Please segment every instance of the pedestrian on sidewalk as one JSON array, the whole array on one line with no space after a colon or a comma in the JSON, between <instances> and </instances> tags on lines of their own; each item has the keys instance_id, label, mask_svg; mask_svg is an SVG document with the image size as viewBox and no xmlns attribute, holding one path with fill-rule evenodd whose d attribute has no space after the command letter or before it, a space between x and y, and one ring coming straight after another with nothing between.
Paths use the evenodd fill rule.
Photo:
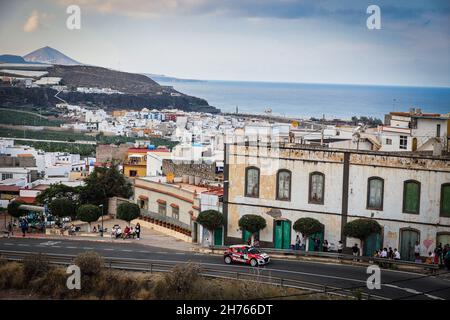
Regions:
<instances>
[{"instance_id":1,"label":"pedestrian on sidewalk","mask_svg":"<svg viewBox=\"0 0 450 320\"><path fill-rule=\"evenodd\" d=\"M357 244L355 243L353 247L352 246L352 250L353 256L359 256L360 249L359 248ZM353 259L353 261L358 261L358 259Z\"/></svg>"},{"instance_id":2,"label":"pedestrian on sidewalk","mask_svg":"<svg viewBox=\"0 0 450 320\"><path fill-rule=\"evenodd\" d=\"M140 239L140 234L141 230L140 223L138 222L135 227L136 236L139 241Z\"/></svg>"},{"instance_id":3,"label":"pedestrian on sidewalk","mask_svg":"<svg viewBox=\"0 0 450 320\"><path fill-rule=\"evenodd\" d=\"M10 238L10 237L13 233L13 227L11 222L9 222L7 228L8 234L8 238Z\"/></svg>"},{"instance_id":4,"label":"pedestrian on sidewalk","mask_svg":"<svg viewBox=\"0 0 450 320\"><path fill-rule=\"evenodd\" d=\"M21 223L22 237L25 237L25 235L28 230L28 222L25 218L23 219L22 219Z\"/></svg>"}]
</instances>

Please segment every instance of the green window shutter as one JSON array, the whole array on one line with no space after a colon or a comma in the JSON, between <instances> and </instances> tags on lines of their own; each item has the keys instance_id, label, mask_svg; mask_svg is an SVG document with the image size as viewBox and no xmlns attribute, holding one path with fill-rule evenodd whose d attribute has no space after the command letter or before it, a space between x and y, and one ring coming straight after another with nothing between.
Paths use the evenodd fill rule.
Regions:
<instances>
[{"instance_id":1,"label":"green window shutter","mask_svg":"<svg viewBox=\"0 0 450 320\"><path fill-rule=\"evenodd\" d=\"M447 184L442 186L441 197L441 216L448 217L450 217L450 184Z\"/></svg>"},{"instance_id":2,"label":"green window shutter","mask_svg":"<svg viewBox=\"0 0 450 320\"><path fill-rule=\"evenodd\" d=\"M404 212L417 214L419 213L420 193L420 187L418 183L412 182L407 182L406 184L405 182L404 201Z\"/></svg>"}]
</instances>

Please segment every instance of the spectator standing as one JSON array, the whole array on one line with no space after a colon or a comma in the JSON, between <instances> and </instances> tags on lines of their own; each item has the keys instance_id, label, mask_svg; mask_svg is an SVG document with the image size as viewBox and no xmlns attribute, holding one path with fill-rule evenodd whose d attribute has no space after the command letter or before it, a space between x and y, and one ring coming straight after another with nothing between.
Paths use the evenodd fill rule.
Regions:
<instances>
[{"instance_id":1,"label":"spectator standing","mask_svg":"<svg viewBox=\"0 0 450 320\"><path fill-rule=\"evenodd\" d=\"M337 250L338 248L338 253L342 253L343 249L343 244L341 240L338 242Z\"/></svg>"},{"instance_id":2,"label":"spectator standing","mask_svg":"<svg viewBox=\"0 0 450 320\"><path fill-rule=\"evenodd\" d=\"M329 245L327 240L324 240L323 247L323 252L328 252Z\"/></svg>"},{"instance_id":3,"label":"spectator standing","mask_svg":"<svg viewBox=\"0 0 450 320\"><path fill-rule=\"evenodd\" d=\"M418 262L416 261L420 260L420 245L418 241L416 241L414 248L415 261Z\"/></svg>"},{"instance_id":4,"label":"spectator standing","mask_svg":"<svg viewBox=\"0 0 450 320\"><path fill-rule=\"evenodd\" d=\"M140 239L140 234L141 230L140 223L137 223L136 227L135 228L136 236L139 241Z\"/></svg>"}]
</instances>

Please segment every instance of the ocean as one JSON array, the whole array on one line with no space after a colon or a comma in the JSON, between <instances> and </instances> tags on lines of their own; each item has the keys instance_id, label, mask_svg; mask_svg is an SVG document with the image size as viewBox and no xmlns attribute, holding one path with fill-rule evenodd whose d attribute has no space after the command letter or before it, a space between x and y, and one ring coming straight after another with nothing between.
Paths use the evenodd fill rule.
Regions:
<instances>
[{"instance_id":1,"label":"ocean","mask_svg":"<svg viewBox=\"0 0 450 320\"><path fill-rule=\"evenodd\" d=\"M349 119L353 116L371 116L384 120L384 115L392 111L407 111L412 107L422 108L422 112L435 113L450 113L450 88L353 85L255 82L231 81L162 81L158 79L161 85L173 86L177 90L183 93L206 99L210 105L217 107L223 112L235 112L237 105L239 112L244 113L260 114L270 108L273 114L282 116L306 118L312 117L321 118L324 113L326 119Z\"/></svg>"}]
</instances>

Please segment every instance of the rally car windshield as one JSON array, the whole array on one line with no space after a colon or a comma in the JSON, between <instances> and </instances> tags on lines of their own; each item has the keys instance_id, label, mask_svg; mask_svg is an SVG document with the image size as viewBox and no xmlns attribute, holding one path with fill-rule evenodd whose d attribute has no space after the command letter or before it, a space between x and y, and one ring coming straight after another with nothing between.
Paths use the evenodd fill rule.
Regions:
<instances>
[{"instance_id":1,"label":"rally car windshield","mask_svg":"<svg viewBox=\"0 0 450 320\"><path fill-rule=\"evenodd\" d=\"M250 248L252 249L249 249L249 253L254 254L259 254L260 252L260 251L254 248Z\"/></svg>"}]
</instances>

